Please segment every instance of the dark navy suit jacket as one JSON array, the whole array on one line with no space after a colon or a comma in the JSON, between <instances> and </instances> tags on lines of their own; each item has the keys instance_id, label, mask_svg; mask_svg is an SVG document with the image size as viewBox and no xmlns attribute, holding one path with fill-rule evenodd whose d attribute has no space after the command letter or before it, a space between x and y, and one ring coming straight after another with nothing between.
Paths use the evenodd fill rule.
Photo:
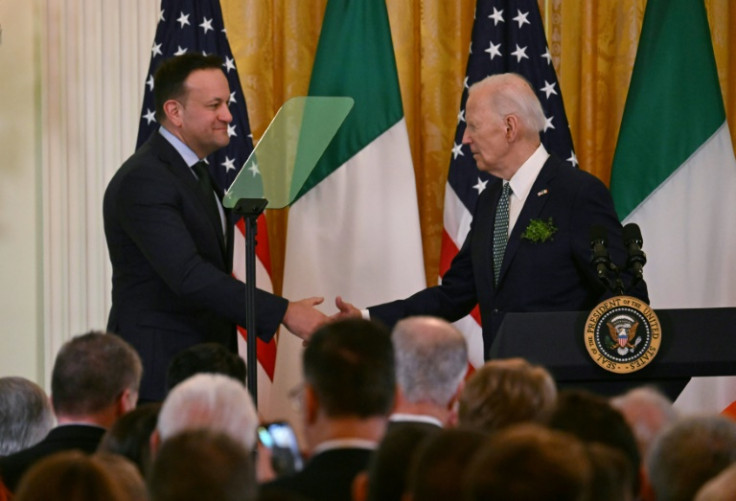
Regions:
<instances>
[{"instance_id":1,"label":"dark navy suit jacket","mask_svg":"<svg viewBox=\"0 0 736 501\"><path fill-rule=\"evenodd\" d=\"M482 324L485 359L506 312L567 311L588 310L612 294L600 283L591 264L590 228L594 225L600 225L607 229L609 251L613 262L622 267L627 259L621 236L622 228L615 212L611 196L604 184L593 175L571 167L554 156L550 156L536 179L510 235L502 264L498 286L494 285L492 263L492 239L496 208L502 185L501 179L493 179L478 200L471 228L465 241L439 286L427 288L406 299L391 302L369 308L371 317L385 322L389 327L402 318L414 315L435 315L453 322L468 314L475 304L479 304ZM538 244L521 237L532 219L547 221L550 217L557 229L552 239ZM648 302L646 283L641 282L627 293ZM624 284L630 283L630 276L623 275Z\"/></svg>"},{"instance_id":2,"label":"dark navy suit jacket","mask_svg":"<svg viewBox=\"0 0 736 501\"><path fill-rule=\"evenodd\" d=\"M121 336L134 346L142 358L144 369L139 398L147 400L163 400L165 388L165 374L170 360L178 352L196 343L217 342L236 351L236 324L245 325L245 285L231 276L231 249L223 235L221 222L206 209L206 199L190 169L173 146L160 133L154 133L121 167L111 180L105 193L103 207L105 233L112 266L112 304L107 330ZM256 290L256 334L266 342L272 337L281 322L288 303L284 298Z\"/></svg>"}]
</instances>

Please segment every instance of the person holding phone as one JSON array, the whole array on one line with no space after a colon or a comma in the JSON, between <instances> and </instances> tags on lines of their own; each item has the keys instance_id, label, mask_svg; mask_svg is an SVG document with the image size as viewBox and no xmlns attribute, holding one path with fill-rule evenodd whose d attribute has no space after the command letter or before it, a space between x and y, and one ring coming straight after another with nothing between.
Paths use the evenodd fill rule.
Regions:
<instances>
[{"instance_id":1,"label":"person holding phone","mask_svg":"<svg viewBox=\"0 0 736 501\"><path fill-rule=\"evenodd\" d=\"M349 319L325 325L314 333L303 354L303 368L304 384L300 391L305 440L311 456L301 471L281 477L261 486L262 493L293 492L309 499L326 501L351 499L351 486L356 475L367 468L372 454L384 434L395 397L395 371L394 352L389 333L384 327L364 319Z\"/></svg>"}]
</instances>

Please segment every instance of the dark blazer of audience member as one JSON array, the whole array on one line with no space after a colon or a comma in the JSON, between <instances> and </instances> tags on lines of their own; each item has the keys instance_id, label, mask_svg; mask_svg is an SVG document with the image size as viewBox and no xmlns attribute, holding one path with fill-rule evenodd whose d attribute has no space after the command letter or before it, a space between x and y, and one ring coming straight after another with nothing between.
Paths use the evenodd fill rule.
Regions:
<instances>
[{"instance_id":1,"label":"dark blazer of audience member","mask_svg":"<svg viewBox=\"0 0 736 501\"><path fill-rule=\"evenodd\" d=\"M293 475L280 478L263 486L264 492L280 490L294 492L314 500L326 501L350 499L352 482L358 473L367 468L371 454L384 434L388 417L394 403L395 385L394 352L389 333L383 326L361 319L350 319L329 324L317 330L303 353L303 371L304 379L302 413L304 424L304 433L311 456L303 470Z\"/></svg>"},{"instance_id":2,"label":"dark blazer of audience member","mask_svg":"<svg viewBox=\"0 0 736 501\"><path fill-rule=\"evenodd\" d=\"M724 416L715 415L683 418L661 433L655 440L646 459L646 468L648 483L651 490L649 499L660 501L688 501L693 499L700 488L708 481L736 462L736 422Z\"/></svg>"},{"instance_id":3,"label":"dark blazer of audience member","mask_svg":"<svg viewBox=\"0 0 736 501\"><path fill-rule=\"evenodd\" d=\"M468 379L459 400L459 425L488 433L496 431L514 424L526 422L544 422L553 410L557 396L556 385L551 375L544 367L532 364L521 358L494 360L487 362Z\"/></svg>"},{"instance_id":4,"label":"dark blazer of audience member","mask_svg":"<svg viewBox=\"0 0 736 501\"><path fill-rule=\"evenodd\" d=\"M411 423L421 422L431 426L445 427L454 425L457 421L456 404L464 383L464 377L468 368L468 354L467 343L463 335L453 326L444 320L433 317L411 317L397 323L392 333L392 341L395 349L397 389L396 405L389 421L389 429L399 426L406 422Z\"/></svg>"},{"instance_id":5,"label":"dark blazer of audience member","mask_svg":"<svg viewBox=\"0 0 736 501\"><path fill-rule=\"evenodd\" d=\"M45 437L54 425L54 417L49 399L43 389L35 383L22 377L1 377L0 382L0 457L9 455L29 447L37 443Z\"/></svg>"},{"instance_id":6,"label":"dark blazer of audience member","mask_svg":"<svg viewBox=\"0 0 736 501\"><path fill-rule=\"evenodd\" d=\"M148 483L152 501L255 501L257 488L253 463L250 452L227 434L210 430L200 429L183 432L165 441L161 446L152 465Z\"/></svg>"},{"instance_id":7,"label":"dark blazer of audience member","mask_svg":"<svg viewBox=\"0 0 736 501\"><path fill-rule=\"evenodd\" d=\"M64 450L77 449L90 453L95 451L105 431L121 416L136 406L142 370L140 358L132 347L119 337L99 332L92 332L73 338L63 345L56 357L52 371L51 390L52 403L58 424L42 441L31 447L0 460L0 471L7 487L13 491L21 477L34 463L50 454Z\"/></svg>"},{"instance_id":8,"label":"dark blazer of audience member","mask_svg":"<svg viewBox=\"0 0 736 501\"><path fill-rule=\"evenodd\" d=\"M588 501L589 496L593 474L586 449L583 443L572 435L551 430L535 424L521 424L504 429L491 436L473 458L464 480L464 497L456 497L468 501L502 500L547 501Z\"/></svg>"},{"instance_id":9,"label":"dark blazer of audience member","mask_svg":"<svg viewBox=\"0 0 736 501\"><path fill-rule=\"evenodd\" d=\"M611 405L609 401L603 397L584 390L576 390L568 389L560 392L555 408L548 421L548 426L553 429L564 431L574 435L586 443L598 442L612 447L623 452L635 473L632 495L638 496L640 492L642 471L641 460L637 443L632 430L621 413Z\"/></svg>"},{"instance_id":10,"label":"dark blazer of audience member","mask_svg":"<svg viewBox=\"0 0 736 501\"><path fill-rule=\"evenodd\" d=\"M167 393L179 383L196 374L207 373L222 374L233 378L245 386L247 372L244 360L236 353L229 350L219 343L201 343L185 349L174 356L169 364L166 375Z\"/></svg>"}]
</instances>

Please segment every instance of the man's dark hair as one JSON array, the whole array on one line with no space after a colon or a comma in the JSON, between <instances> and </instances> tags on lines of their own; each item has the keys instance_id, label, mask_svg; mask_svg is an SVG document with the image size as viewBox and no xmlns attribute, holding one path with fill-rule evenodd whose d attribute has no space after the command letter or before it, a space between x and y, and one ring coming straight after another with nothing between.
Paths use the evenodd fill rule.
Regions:
<instances>
[{"instance_id":1,"label":"man's dark hair","mask_svg":"<svg viewBox=\"0 0 736 501\"><path fill-rule=\"evenodd\" d=\"M170 99L180 99L186 92L184 82L193 71L211 69L221 69L222 60L219 56L211 55L204 55L197 53L187 53L182 55L170 58L161 63L154 75L154 97L156 112L156 118L159 123L166 117L163 108L164 103Z\"/></svg>"},{"instance_id":2,"label":"man's dark hair","mask_svg":"<svg viewBox=\"0 0 736 501\"><path fill-rule=\"evenodd\" d=\"M395 390L395 376L394 353L389 331L382 325L362 319L349 319L328 324L317 330L311 338L304 352L303 363L305 382L312 386L327 415L331 417L350 416L367 417L379 415L388 415L393 405Z\"/></svg>"},{"instance_id":3,"label":"man's dark hair","mask_svg":"<svg viewBox=\"0 0 736 501\"><path fill-rule=\"evenodd\" d=\"M71 339L64 344L57 355L52 372L51 387L51 396L55 414L78 416L94 413L104 409L113 404L127 388L137 393L142 373L142 367L140 359L134 348L118 336L101 332L90 332Z\"/></svg>"},{"instance_id":4,"label":"man's dark hair","mask_svg":"<svg viewBox=\"0 0 736 501\"><path fill-rule=\"evenodd\" d=\"M205 499L213 501L247 501L256 499L256 482L254 466L249 452L241 445L224 433L201 429L180 433L164 441L153 462L148 480L149 490L152 501L192 501Z\"/></svg>"},{"instance_id":5,"label":"man's dark hair","mask_svg":"<svg viewBox=\"0 0 736 501\"><path fill-rule=\"evenodd\" d=\"M596 442L604 444L621 451L629 461L633 471L638 473L641 467L641 460L636 439L633 432L620 411L614 408L606 398L584 390L568 389L559 393L556 406L548 422L550 428L571 433L586 443ZM633 486L634 494L639 492L638 474L634 478Z\"/></svg>"},{"instance_id":6,"label":"man's dark hair","mask_svg":"<svg viewBox=\"0 0 736 501\"><path fill-rule=\"evenodd\" d=\"M138 469L143 476L147 474L151 459L150 438L156 428L158 416L162 403L147 403L138 406L134 409L118 418L106 432L99 445L97 451L124 457L131 461Z\"/></svg>"},{"instance_id":7,"label":"man's dark hair","mask_svg":"<svg viewBox=\"0 0 736 501\"><path fill-rule=\"evenodd\" d=\"M246 365L242 358L219 343L202 343L190 347L178 353L171 361L168 367L166 378L167 392L186 379L196 374L203 373L209 373L222 374L233 378L244 385L246 380Z\"/></svg>"}]
</instances>

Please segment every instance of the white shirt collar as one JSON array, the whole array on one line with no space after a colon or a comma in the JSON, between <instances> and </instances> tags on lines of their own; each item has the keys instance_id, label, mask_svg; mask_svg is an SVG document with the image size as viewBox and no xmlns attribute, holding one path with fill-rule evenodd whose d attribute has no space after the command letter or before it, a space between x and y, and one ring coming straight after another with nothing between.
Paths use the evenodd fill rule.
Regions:
<instances>
[{"instance_id":1,"label":"white shirt collar","mask_svg":"<svg viewBox=\"0 0 736 501\"><path fill-rule=\"evenodd\" d=\"M163 126L159 127L159 133L172 145L181 156L190 168L200 160L194 152L188 146L172 133Z\"/></svg>"},{"instance_id":2,"label":"white shirt collar","mask_svg":"<svg viewBox=\"0 0 736 501\"><path fill-rule=\"evenodd\" d=\"M443 428L443 423L435 417L430 415L407 414L405 413L394 413L389 417L389 421L396 422L419 422L436 425Z\"/></svg>"},{"instance_id":3,"label":"white shirt collar","mask_svg":"<svg viewBox=\"0 0 736 501\"><path fill-rule=\"evenodd\" d=\"M539 173L550 155L546 150L543 144L540 143L539 147L535 151L522 165L512 177L509 182L514 195L523 203L526 199Z\"/></svg>"},{"instance_id":4,"label":"white shirt collar","mask_svg":"<svg viewBox=\"0 0 736 501\"><path fill-rule=\"evenodd\" d=\"M313 456L325 451L337 449L356 448L361 449L374 450L378 447L378 442L365 439L351 438L346 438L342 439L337 439L324 441L315 447L312 452L312 456Z\"/></svg>"}]
</instances>

